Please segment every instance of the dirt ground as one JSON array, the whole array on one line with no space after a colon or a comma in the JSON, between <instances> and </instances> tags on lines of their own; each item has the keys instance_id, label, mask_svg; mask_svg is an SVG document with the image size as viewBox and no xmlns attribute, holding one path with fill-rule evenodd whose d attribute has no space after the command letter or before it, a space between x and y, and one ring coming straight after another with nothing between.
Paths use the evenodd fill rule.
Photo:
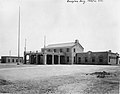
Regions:
<instances>
[{"instance_id":1,"label":"dirt ground","mask_svg":"<svg viewBox=\"0 0 120 94\"><path fill-rule=\"evenodd\" d=\"M120 66L96 65L39 65L27 66L23 65L17 66L16 65L8 67L6 64L7 67L1 68L0 69L0 93L20 94L119 94L119 88Z\"/></svg>"}]
</instances>

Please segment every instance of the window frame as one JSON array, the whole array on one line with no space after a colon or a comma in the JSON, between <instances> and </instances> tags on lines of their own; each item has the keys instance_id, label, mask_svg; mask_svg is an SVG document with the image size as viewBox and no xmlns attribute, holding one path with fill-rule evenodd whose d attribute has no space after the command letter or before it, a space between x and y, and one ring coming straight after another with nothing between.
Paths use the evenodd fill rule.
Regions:
<instances>
[{"instance_id":1,"label":"window frame","mask_svg":"<svg viewBox=\"0 0 120 94\"><path fill-rule=\"evenodd\" d=\"M67 52L71 51L69 50L71 49L67 48Z\"/></svg>"},{"instance_id":2,"label":"window frame","mask_svg":"<svg viewBox=\"0 0 120 94\"><path fill-rule=\"evenodd\" d=\"M78 57L78 63L81 63L81 57Z\"/></svg>"},{"instance_id":3,"label":"window frame","mask_svg":"<svg viewBox=\"0 0 120 94\"><path fill-rule=\"evenodd\" d=\"M54 49L54 52L56 52L56 49Z\"/></svg>"},{"instance_id":4,"label":"window frame","mask_svg":"<svg viewBox=\"0 0 120 94\"><path fill-rule=\"evenodd\" d=\"M63 52L62 48L61 50L60 48L60 52Z\"/></svg>"},{"instance_id":5,"label":"window frame","mask_svg":"<svg viewBox=\"0 0 120 94\"><path fill-rule=\"evenodd\" d=\"M95 62L95 57L92 57L92 62Z\"/></svg>"},{"instance_id":6,"label":"window frame","mask_svg":"<svg viewBox=\"0 0 120 94\"><path fill-rule=\"evenodd\" d=\"M74 55L74 64L76 61L76 57Z\"/></svg>"},{"instance_id":7,"label":"window frame","mask_svg":"<svg viewBox=\"0 0 120 94\"><path fill-rule=\"evenodd\" d=\"M76 49L74 47L73 52L76 52Z\"/></svg>"},{"instance_id":8,"label":"window frame","mask_svg":"<svg viewBox=\"0 0 120 94\"><path fill-rule=\"evenodd\" d=\"M67 56L67 62L69 62L69 56Z\"/></svg>"},{"instance_id":9,"label":"window frame","mask_svg":"<svg viewBox=\"0 0 120 94\"><path fill-rule=\"evenodd\" d=\"M8 62L10 62L10 59L8 59Z\"/></svg>"},{"instance_id":10,"label":"window frame","mask_svg":"<svg viewBox=\"0 0 120 94\"><path fill-rule=\"evenodd\" d=\"M85 57L85 62L88 62L88 57Z\"/></svg>"},{"instance_id":11,"label":"window frame","mask_svg":"<svg viewBox=\"0 0 120 94\"><path fill-rule=\"evenodd\" d=\"M14 59L12 59L12 62L14 62Z\"/></svg>"},{"instance_id":12,"label":"window frame","mask_svg":"<svg viewBox=\"0 0 120 94\"><path fill-rule=\"evenodd\" d=\"M16 62L18 62L18 59L16 59Z\"/></svg>"},{"instance_id":13,"label":"window frame","mask_svg":"<svg viewBox=\"0 0 120 94\"><path fill-rule=\"evenodd\" d=\"M99 62L103 62L103 56L99 56Z\"/></svg>"}]
</instances>

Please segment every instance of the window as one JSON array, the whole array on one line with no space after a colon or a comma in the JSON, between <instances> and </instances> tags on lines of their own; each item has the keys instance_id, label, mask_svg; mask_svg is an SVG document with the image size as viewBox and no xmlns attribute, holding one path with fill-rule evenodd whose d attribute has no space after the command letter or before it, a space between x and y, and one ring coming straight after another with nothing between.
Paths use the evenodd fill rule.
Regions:
<instances>
[{"instance_id":1,"label":"window","mask_svg":"<svg viewBox=\"0 0 120 94\"><path fill-rule=\"evenodd\" d=\"M56 52L56 49L54 49L54 52Z\"/></svg>"},{"instance_id":2,"label":"window","mask_svg":"<svg viewBox=\"0 0 120 94\"><path fill-rule=\"evenodd\" d=\"M99 57L99 62L103 62L103 57Z\"/></svg>"},{"instance_id":3,"label":"window","mask_svg":"<svg viewBox=\"0 0 120 94\"><path fill-rule=\"evenodd\" d=\"M67 56L67 62L69 62L69 56Z\"/></svg>"},{"instance_id":4,"label":"window","mask_svg":"<svg viewBox=\"0 0 120 94\"><path fill-rule=\"evenodd\" d=\"M74 51L75 53L75 49L74 47Z\"/></svg>"},{"instance_id":5,"label":"window","mask_svg":"<svg viewBox=\"0 0 120 94\"><path fill-rule=\"evenodd\" d=\"M8 59L8 62L10 62L10 59Z\"/></svg>"},{"instance_id":6,"label":"window","mask_svg":"<svg viewBox=\"0 0 120 94\"><path fill-rule=\"evenodd\" d=\"M81 63L81 57L78 57L78 63Z\"/></svg>"},{"instance_id":7,"label":"window","mask_svg":"<svg viewBox=\"0 0 120 94\"><path fill-rule=\"evenodd\" d=\"M109 55L109 63L111 58Z\"/></svg>"},{"instance_id":8,"label":"window","mask_svg":"<svg viewBox=\"0 0 120 94\"><path fill-rule=\"evenodd\" d=\"M12 62L14 62L14 59L12 59Z\"/></svg>"},{"instance_id":9,"label":"window","mask_svg":"<svg viewBox=\"0 0 120 94\"><path fill-rule=\"evenodd\" d=\"M88 62L88 60L86 56L85 58L85 62Z\"/></svg>"},{"instance_id":10,"label":"window","mask_svg":"<svg viewBox=\"0 0 120 94\"><path fill-rule=\"evenodd\" d=\"M92 62L95 62L95 57L92 57Z\"/></svg>"},{"instance_id":11,"label":"window","mask_svg":"<svg viewBox=\"0 0 120 94\"><path fill-rule=\"evenodd\" d=\"M48 49L48 52L50 52L50 49Z\"/></svg>"},{"instance_id":12,"label":"window","mask_svg":"<svg viewBox=\"0 0 120 94\"><path fill-rule=\"evenodd\" d=\"M69 48L67 48L67 52L69 52Z\"/></svg>"},{"instance_id":13,"label":"window","mask_svg":"<svg viewBox=\"0 0 120 94\"><path fill-rule=\"evenodd\" d=\"M74 55L74 62L74 64L76 60L75 59L76 59Z\"/></svg>"},{"instance_id":14,"label":"window","mask_svg":"<svg viewBox=\"0 0 120 94\"><path fill-rule=\"evenodd\" d=\"M116 59L116 57L109 56L109 63L111 59Z\"/></svg>"},{"instance_id":15,"label":"window","mask_svg":"<svg viewBox=\"0 0 120 94\"><path fill-rule=\"evenodd\" d=\"M61 48L60 51L61 52L63 52Z\"/></svg>"},{"instance_id":16,"label":"window","mask_svg":"<svg viewBox=\"0 0 120 94\"><path fill-rule=\"evenodd\" d=\"M16 59L16 62L18 62L18 59Z\"/></svg>"}]
</instances>

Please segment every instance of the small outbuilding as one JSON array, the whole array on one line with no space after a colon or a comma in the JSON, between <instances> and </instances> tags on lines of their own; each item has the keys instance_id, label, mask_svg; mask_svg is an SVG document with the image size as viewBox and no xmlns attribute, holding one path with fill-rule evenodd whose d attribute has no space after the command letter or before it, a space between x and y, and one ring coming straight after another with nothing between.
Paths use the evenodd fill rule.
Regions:
<instances>
[{"instance_id":1,"label":"small outbuilding","mask_svg":"<svg viewBox=\"0 0 120 94\"><path fill-rule=\"evenodd\" d=\"M1 63L17 63L18 61L18 57L16 56L1 56ZM19 57L19 62L22 63L23 63L23 57Z\"/></svg>"}]
</instances>

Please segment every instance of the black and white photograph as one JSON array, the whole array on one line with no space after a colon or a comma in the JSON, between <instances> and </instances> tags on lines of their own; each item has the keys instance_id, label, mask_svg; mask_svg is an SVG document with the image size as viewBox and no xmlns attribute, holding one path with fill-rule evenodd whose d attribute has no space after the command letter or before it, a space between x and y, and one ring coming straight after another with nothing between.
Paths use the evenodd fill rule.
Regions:
<instances>
[{"instance_id":1,"label":"black and white photograph","mask_svg":"<svg viewBox=\"0 0 120 94\"><path fill-rule=\"evenodd\" d=\"M0 0L0 94L120 94L120 0Z\"/></svg>"}]
</instances>

